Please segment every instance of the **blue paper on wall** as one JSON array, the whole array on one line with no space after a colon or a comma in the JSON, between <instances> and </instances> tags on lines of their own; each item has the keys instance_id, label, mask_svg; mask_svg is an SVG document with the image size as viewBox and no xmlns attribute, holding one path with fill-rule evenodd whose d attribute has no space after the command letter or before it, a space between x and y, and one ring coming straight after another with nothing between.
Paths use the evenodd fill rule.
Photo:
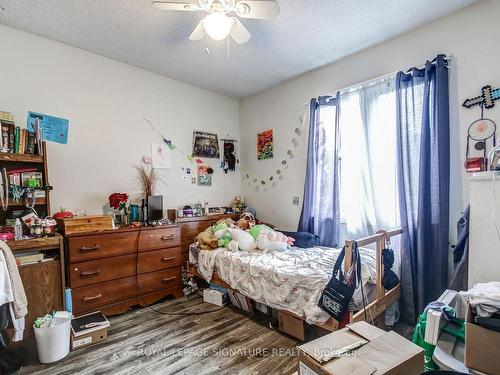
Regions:
<instances>
[{"instance_id":1,"label":"blue paper on wall","mask_svg":"<svg viewBox=\"0 0 500 375\"><path fill-rule=\"evenodd\" d=\"M28 112L27 127L28 131L34 131L34 123L36 119L39 119L42 132L43 140L65 144L67 143L68 132L69 122L67 119L60 118L38 113L32 112Z\"/></svg>"}]
</instances>

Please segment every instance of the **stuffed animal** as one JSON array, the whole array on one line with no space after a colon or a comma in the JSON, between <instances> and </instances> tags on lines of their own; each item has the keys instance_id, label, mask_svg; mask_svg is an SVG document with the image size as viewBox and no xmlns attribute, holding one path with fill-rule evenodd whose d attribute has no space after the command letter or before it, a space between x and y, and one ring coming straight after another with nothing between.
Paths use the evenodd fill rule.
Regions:
<instances>
[{"instance_id":1,"label":"stuffed animal","mask_svg":"<svg viewBox=\"0 0 500 375\"><path fill-rule=\"evenodd\" d=\"M212 250L218 248L218 240L212 233L211 228L209 231L208 229L204 231L199 233L196 238L195 241L198 247L204 250Z\"/></svg>"},{"instance_id":2,"label":"stuffed animal","mask_svg":"<svg viewBox=\"0 0 500 375\"><path fill-rule=\"evenodd\" d=\"M228 226L225 220L220 220L216 225L212 226L212 230L214 235L218 240L218 246L221 247L227 247L227 246L232 239L231 236L228 231ZM230 224L233 225L235 224Z\"/></svg>"},{"instance_id":3,"label":"stuffed animal","mask_svg":"<svg viewBox=\"0 0 500 375\"><path fill-rule=\"evenodd\" d=\"M228 231L231 236L232 240L230 243L233 248L235 244L231 244L231 242L235 242L238 244L238 248L243 251L249 251L254 250L257 246L254 237L250 233L243 230L239 228L235 227L236 228L228 228Z\"/></svg>"},{"instance_id":4,"label":"stuffed animal","mask_svg":"<svg viewBox=\"0 0 500 375\"><path fill-rule=\"evenodd\" d=\"M276 231L265 225L261 224L253 226L250 230L250 233L255 240L258 248L264 251L275 250L284 250L289 248L289 246L293 245L294 239L283 234L283 233Z\"/></svg>"},{"instance_id":5,"label":"stuffed animal","mask_svg":"<svg viewBox=\"0 0 500 375\"><path fill-rule=\"evenodd\" d=\"M255 224L255 218L253 214L249 213L245 213L241 214L240 218L236 224L239 228L243 230L247 230L254 226Z\"/></svg>"}]
</instances>

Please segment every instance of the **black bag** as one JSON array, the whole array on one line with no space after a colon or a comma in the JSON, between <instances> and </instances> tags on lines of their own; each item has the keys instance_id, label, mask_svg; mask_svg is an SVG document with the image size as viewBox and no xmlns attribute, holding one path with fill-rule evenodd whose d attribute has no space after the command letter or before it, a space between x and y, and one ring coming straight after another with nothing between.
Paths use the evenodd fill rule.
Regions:
<instances>
[{"instance_id":1,"label":"black bag","mask_svg":"<svg viewBox=\"0 0 500 375\"><path fill-rule=\"evenodd\" d=\"M356 244L353 240L353 254L356 270L355 281L353 285L348 284L341 269L342 264L345 254L345 245L338 257L333 270L333 276L325 287L318 303L318 306L322 309L327 312L338 321L340 322L348 308L350 302L357 287L358 283L361 284L361 263L359 255L359 251Z\"/></svg>"}]
</instances>

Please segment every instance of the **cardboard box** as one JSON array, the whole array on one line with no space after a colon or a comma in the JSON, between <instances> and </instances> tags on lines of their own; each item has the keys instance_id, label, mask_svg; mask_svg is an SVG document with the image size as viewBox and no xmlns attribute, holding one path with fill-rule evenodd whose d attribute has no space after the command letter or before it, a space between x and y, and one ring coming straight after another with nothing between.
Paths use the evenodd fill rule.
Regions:
<instances>
[{"instance_id":1,"label":"cardboard box","mask_svg":"<svg viewBox=\"0 0 500 375\"><path fill-rule=\"evenodd\" d=\"M108 326L95 331L82 335L76 338L72 332L71 336L71 350L79 349L106 340L108 335Z\"/></svg>"},{"instance_id":2,"label":"cardboard box","mask_svg":"<svg viewBox=\"0 0 500 375\"><path fill-rule=\"evenodd\" d=\"M306 336L305 331L305 325L303 320L299 318L287 313L282 311L278 311L278 322L279 330L304 342Z\"/></svg>"},{"instance_id":3,"label":"cardboard box","mask_svg":"<svg viewBox=\"0 0 500 375\"><path fill-rule=\"evenodd\" d=\"M229 302L229 297L227 292L222 292L222 291L209 288L208 288L203 291L203 296L204 302L210 303L219 306L223 306Z\"/></svg>"},{"instance_id":4,"label":"cardboard box","mask_svg":"<svg viewBox=\"0 0 500 375\"><path fill-rule=\"evenodd\" d=\"M467 309L465 333L466 338L465 343L465 350L464 363L467 367L492 375L500 375L500 332L496 332L480 326L474 323L474 314L469 303Z\"/></svg>"},{"instance_id":5,"label":"cardboard box","mask_svg":"<svg viewBox=\"0 0 500 375\"><path fill-rule=\"evenodd\" d=\"M365 322L359 322L298 347L299 351L299 375L342 375L346 374L355 375L388 374L414 375L421 374L424 370L424 350L393 331L386 332Z\"/></svg>"},{"instance_id":6,"label":"cardboard box","mask_svg":"<svg viewBox=\"0 0 500 375\"><path fill-rule=\"evenodd\" d=\"M98 343L107 339L108 328L110 324L106 317L99 311L76 317L71 321L71 349L74 350Z\"/></svg>"}]
</instances>

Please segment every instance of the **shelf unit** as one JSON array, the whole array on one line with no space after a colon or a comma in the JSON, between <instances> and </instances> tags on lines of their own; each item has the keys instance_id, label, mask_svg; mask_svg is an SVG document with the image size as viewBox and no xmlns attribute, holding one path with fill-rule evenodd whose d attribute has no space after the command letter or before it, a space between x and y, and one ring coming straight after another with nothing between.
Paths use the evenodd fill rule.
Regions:
<instances>
[{"instance_id":1,"label":"shelf unit","mask_svg":"<svg viewBox=\"0 0 500 375\"><path fill-rule=\"evenodd\" d=\"M36 317L42 316L55 310L60 310L64 308L65 271L64 264L64 243L60 234L54 236L28 239L6 242L14 254L27 251L50 252L58 255L58 259L42 262L23 265L19 266L19 270L28 301L28 314L26 320L25 340L33 335L32 323ZM18 154L10 153L0 153L0 168L4 168L8 171L26 168L33 169L41 173L44 187L50 186L49 182L46 143L42 142L43 155ZM36 198L35 209L40 218L50 215L50 191L45 188L45 198ZM10 195L8 210L0 210L0 225L5 225L5 221L14 211L23 209L24 203L22 198L16 203ZM25 207L25 214L32 212Z\"/></svg>"},{"instance_id":2,"label":"shelf unit","mask_svg":"<svg viewBox=\"0 0 500 375\"><path fill-rule=\"evenodd\" d=\"M6 167L7 171L17 169L27 168L34 169L38 172L42 172L44 187L50 186L49 180L47 158L47 150L45 140L42 144L43 155L18 154L10 153L0 153L0 168ZM39 217L43 218L50 215L50 191L45 188L45 197L35 199L35 209ZM6 220L13 211L22 209L25 206L22 198L17 202L14 201L10 195L8 203L8 209L5 211L0 209L0 225L5 225ZM30 212L26 207L26 214Z\"/></svg>"}]
</instances>

